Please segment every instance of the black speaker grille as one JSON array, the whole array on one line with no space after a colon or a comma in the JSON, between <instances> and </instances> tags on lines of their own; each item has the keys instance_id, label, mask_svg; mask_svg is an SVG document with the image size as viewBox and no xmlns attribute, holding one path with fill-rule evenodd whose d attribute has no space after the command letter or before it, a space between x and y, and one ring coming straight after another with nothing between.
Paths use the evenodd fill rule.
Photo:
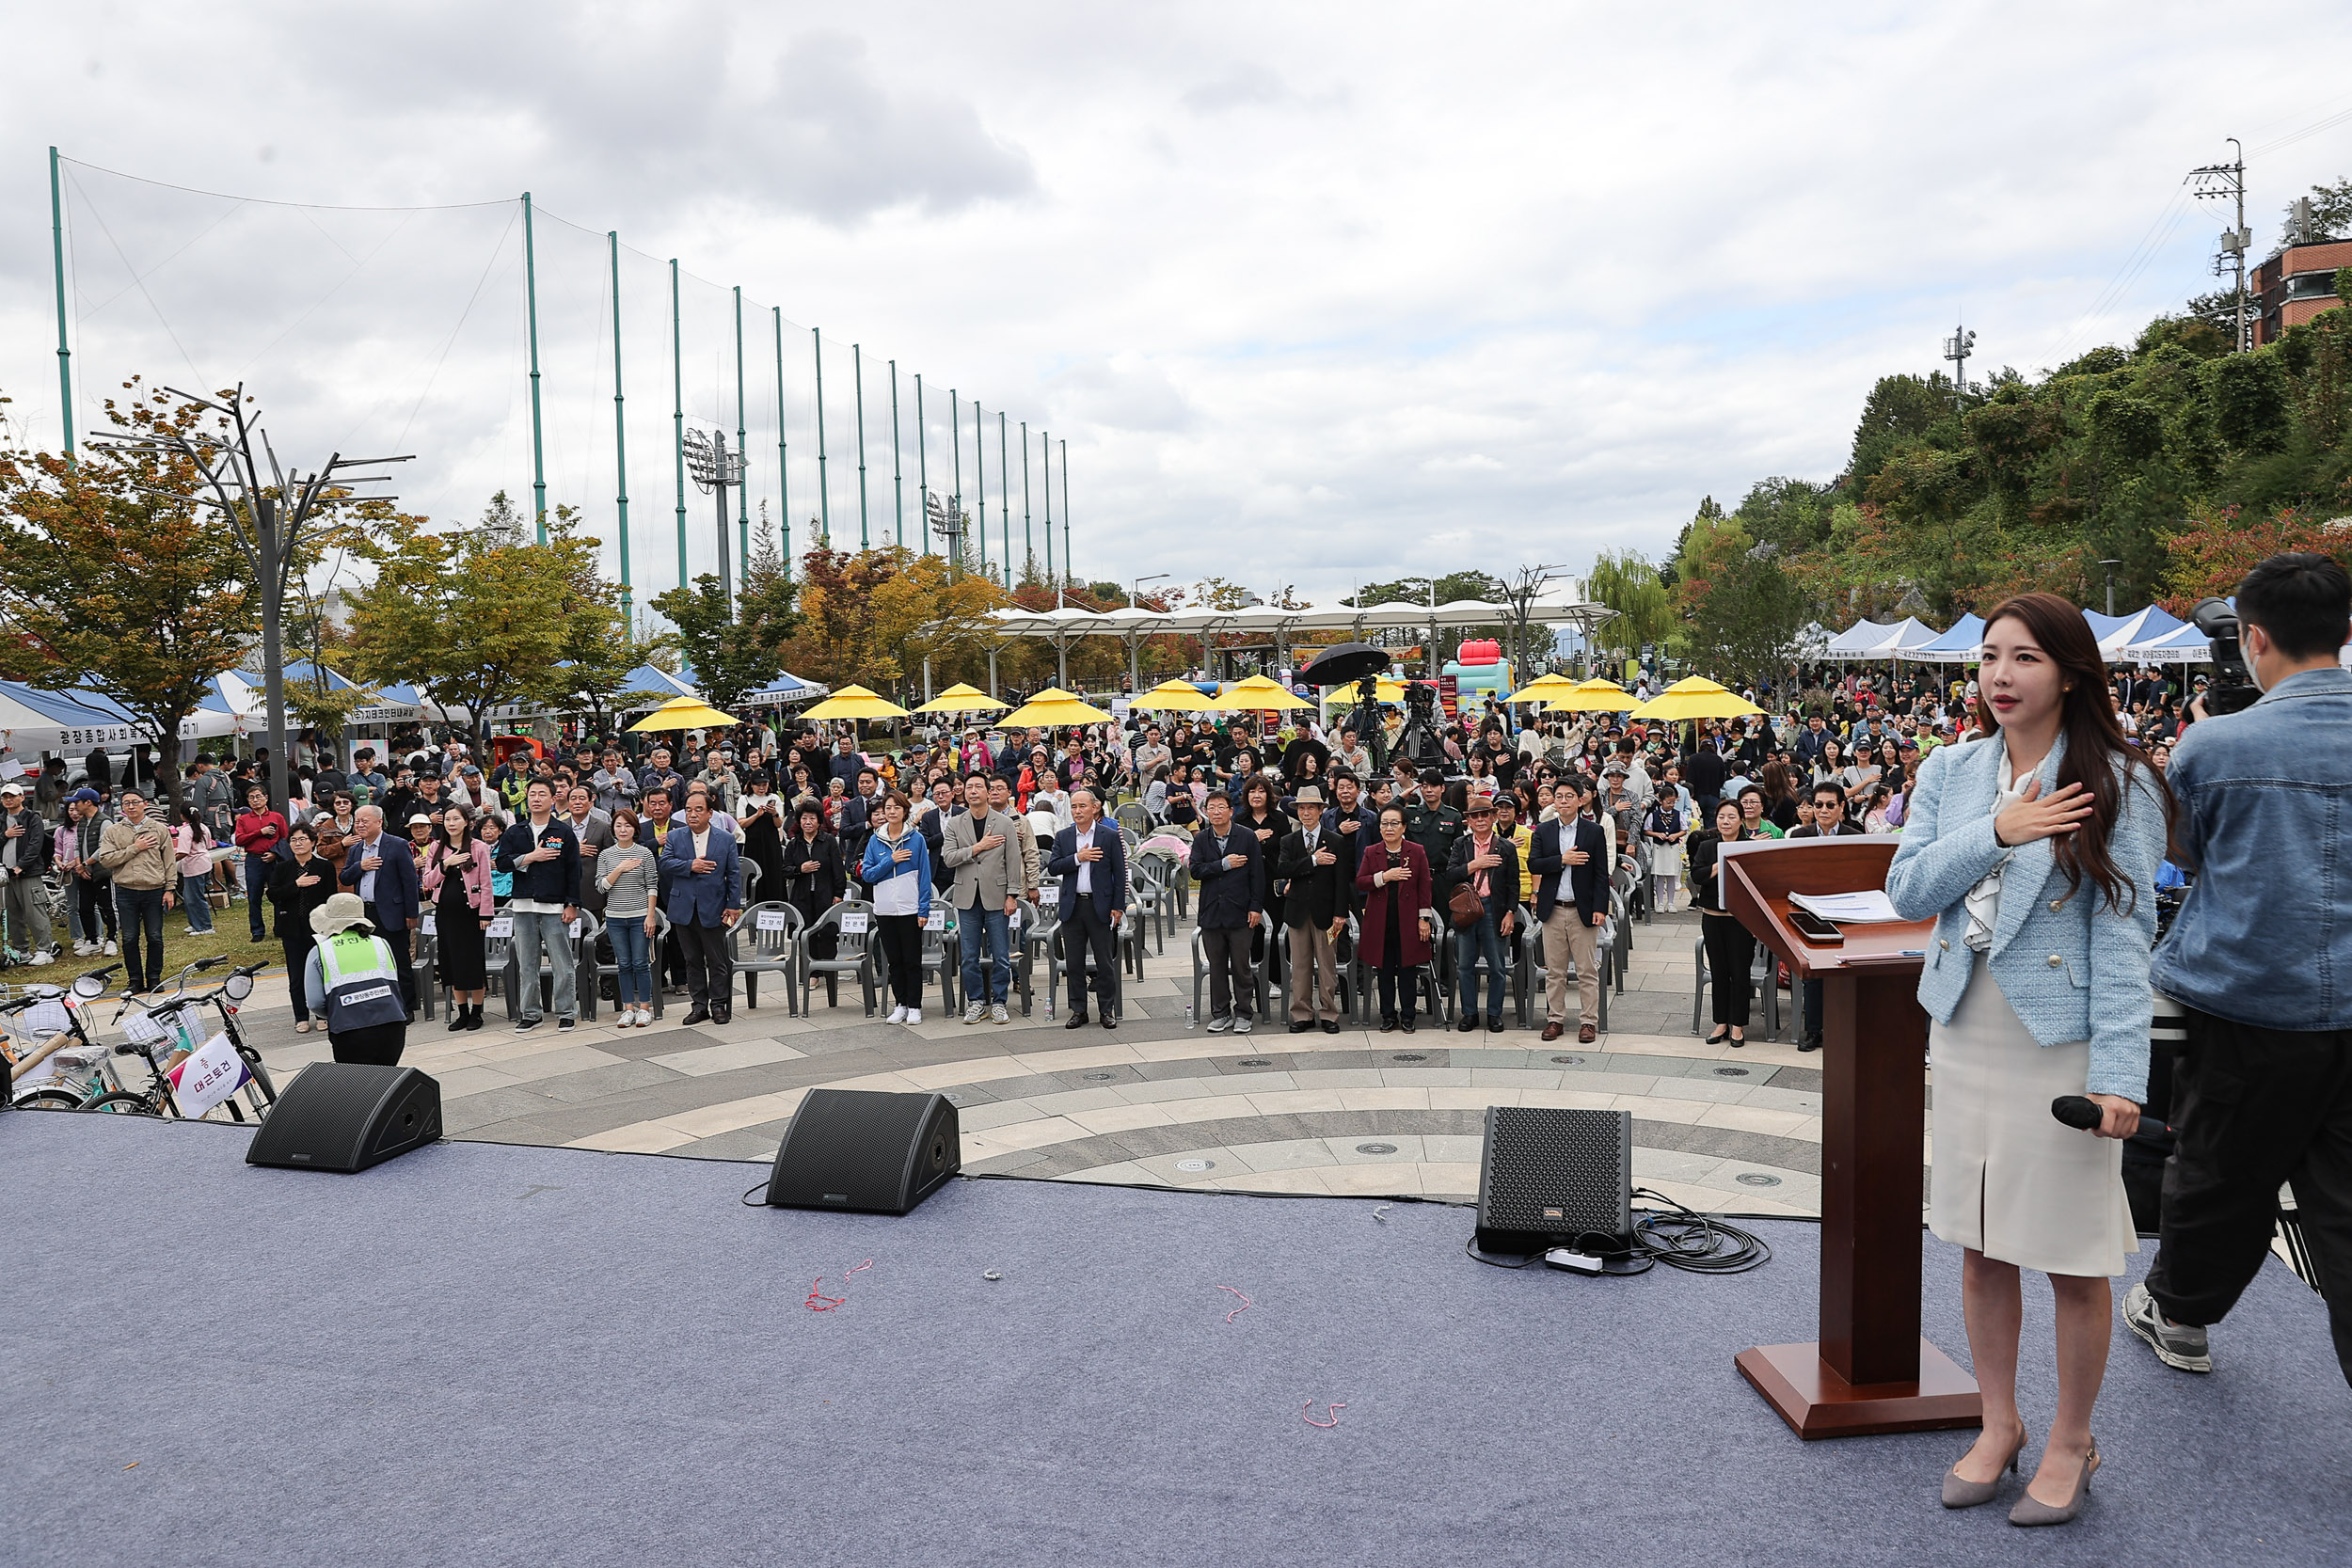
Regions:
<instances>
[{"instance_id":1,"label":"black speaker grille","mask_svg":"<svg viewBox=\"0 0 2352 1568\"><path fill-rule=\"evenodd\" d=\"M953 1106L939 1095L815 1088L806 1096L780 1145L767 1200L772 1205L899 1213L908 1211L961 1167L960 1135Z\"/></svg>"},{"instance_id":2,"label":"black speaker grille","mask_svg":"<svg viewBox=\"0 0 2352 1568\"><path fill-rule=\"evenodd\" d=\"M1496 1106L1488 1109L1481 1175L1479 1231L1483 1246L1489 1235L1565 1241L1581 1236L1624 1237L1630 1233L1630 1114L1591 1109Z\"/></svg>"},{"instance_id":3,"label":"black speaker grille","mask_svg":"<svg viewBox=\"0 0 2352 1568\"><path fill-rule=\"evenodd\" d=\"M437 1139L441 1132L438 1083L412 1068L323 1062L310 1064L286 1086L248 1147L248 1164L355 1172Z\"/></svg>"}]
</instances>

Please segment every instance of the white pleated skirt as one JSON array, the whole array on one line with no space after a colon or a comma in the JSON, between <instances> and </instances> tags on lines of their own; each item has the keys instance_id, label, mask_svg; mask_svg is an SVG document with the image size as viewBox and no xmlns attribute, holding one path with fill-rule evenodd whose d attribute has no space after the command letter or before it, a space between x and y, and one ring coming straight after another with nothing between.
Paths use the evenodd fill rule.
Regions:
<instances>
[{"instance_id":1,"label":"white pleated skirt","mask_svg":"<svg viewBox=\"0 0 2352 1568\"><path fill-rule=\"evenodd\" d=\"M2089 1041L2042 1047L2022 1023L1980 961L1949 1024L1931 1022L1930 1044L1933 1078L1931 1227L1939 1238L2017 1266L2055 1275L2116 1277L2138 1246L2121 1174L2122 1143L2069 1127L2049 1114L2053 1098L2086 1092Z\"/></svg>"}]
</instances>

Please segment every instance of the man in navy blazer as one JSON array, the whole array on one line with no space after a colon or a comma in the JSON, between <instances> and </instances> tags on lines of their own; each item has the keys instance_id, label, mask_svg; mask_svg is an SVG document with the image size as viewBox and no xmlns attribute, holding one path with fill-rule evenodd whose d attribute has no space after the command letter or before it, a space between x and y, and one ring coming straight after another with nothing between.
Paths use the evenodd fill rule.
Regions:
<instances>
[{"instance_id":1,"label":"man in navy blazer","mask_svg":"<svg viewBox=\"0 0 2352 1568\"><path fill-rule=\"evenodd\" d=\"M708 795L699 792L689 794L683 828L673 825L663 838L660 873L666 889L666 911L685 960L691 1006L682 1022L690 1026L707 1021L724 1024L731 1020L732 971L726 935L741 912L741 873L737 843L724 830L713 825Z\"/></svg>"},{"instance_id":2,"label":"man in navy blazer","mask_svg":"<svg viewBox=\"0 0 2352 1568\"><path fill-rule=\"evenodd\" d=\"M1597 956L1597 928L1607 918L1609 884L1607 845L1600 824L1581 815L1595 799L1591 782L1581 773L1572 773L1561 788L1571 800L1558 803L1559 817L1535 828L1529 847L1529 869L1535 874L1535 915L1541 930L1547 980L1547 1016L1542 1039L1557 1040L1565 1031L1567 964L1574 963L1580 1002L1580 1044L1597 1041L1600 983Z\"/></svg>"},{"instance_id":3,"label":"man in navy blazer","mask_svg":"<svg viewBox=\"0 0 2352 1568\"><path fill-rule=\"evenodd\" d=\"M354 888L367 908L369 918L397 958L404 1002L412 1020L418 1009L410 954L411 932L420 925L421 908L420 875L408 842L386 832L382 809L373 804L358 808L354 818L358 832L339 877L340 883Z\"/></svg>"},{"instance_id":4,"label":"man in navy blazer","mask_svg":"<svg viewBox=\"0 0 2352 1568\"><path fill-rule=\"evenodd\" d=\"M1057 832L1047 869L1059 879L1059 903L1064 963L1069 974L1070 1016L1065 1028L1079 1028L1087 1022L1084 957L1076 943L1087 942L1094 955L1102 1026L1115 1028L1120 971L1116 946L1117 929L1124 914L1126 866L1122 841L1118 829L1099 819L1099 800L1092 791L1081 788L1070 795L1073 826Z\"/></svg>"}]
</instances>

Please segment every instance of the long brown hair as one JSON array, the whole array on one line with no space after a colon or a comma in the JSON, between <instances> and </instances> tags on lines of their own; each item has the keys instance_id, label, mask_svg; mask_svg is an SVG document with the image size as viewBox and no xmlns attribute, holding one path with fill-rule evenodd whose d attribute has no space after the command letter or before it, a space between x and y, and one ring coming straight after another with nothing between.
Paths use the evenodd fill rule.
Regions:
<instances>
[{"instance_id":1,"label":"long brown hair","mask_svg":"<svg viewBox=\"0 0 2352 1568\"><path fill-rule=\"evenodd\" d=\"M2064 598L2045 592L2011 595L1985 617L1986 628L2004 618L2017 618L2060 671L2063 690L2060 724L2067 747L2057 776L2057 788L2079 783L2094 807L2090 820L2074 832L2058 836L2052 846L2057 863L2066 873L2070 897L2090 879L2112 909L2127 913L2124 880L2109 855L2108 839L2120 809L2123 788L2136 771L2144 772L2165 814L2169 839L2177 806L2166 781L2126 739L2110 700L2106 670L2083 613ZM1989 738L2000 730L1980 678L1975 716L1980 732Z\"/></svg>"}]
</instances>

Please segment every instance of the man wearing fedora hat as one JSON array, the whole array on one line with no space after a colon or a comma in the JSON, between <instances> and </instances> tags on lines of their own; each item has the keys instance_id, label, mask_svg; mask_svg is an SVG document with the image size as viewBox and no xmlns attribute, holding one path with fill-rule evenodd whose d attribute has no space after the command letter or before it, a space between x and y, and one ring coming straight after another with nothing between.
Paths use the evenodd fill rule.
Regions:
<instances>
[{"instance_id":1,"label":"man wearing fedora hat","mask_svg":"<svg viewBox=\"0 0 2352 1568\"><path fill-rule=\"evenodd\" d=\"M316 941L305 965L303 982L308 1008L325 1018L335 1061L394 1067L405 1048L408 1011L400 990L404 964L388 942L375 933L365 905L357 894L336 893L310 915Z\"/></svg>"},{"instance_id":2,"label":"man wearing fedora hat","mask_svg":"<svg viewBox=\"0 0 2352 1568\"><path fill-rule=\"evenodd\" d=\"M1324 832L1322 818L1326 802L1319 787L1310 784L1300 787L1295 799L1300 827L1281 840L1278 874L1289 881L1283 905L1292 973L1290 1033L1303 1033L1319 1023L1324 1033L1336 1035L1341 1029L1335 997L1337 982L1336 942L1345 929L1351 887L1343 881L1337 835Z\"/></svg>"}]
</instances>

